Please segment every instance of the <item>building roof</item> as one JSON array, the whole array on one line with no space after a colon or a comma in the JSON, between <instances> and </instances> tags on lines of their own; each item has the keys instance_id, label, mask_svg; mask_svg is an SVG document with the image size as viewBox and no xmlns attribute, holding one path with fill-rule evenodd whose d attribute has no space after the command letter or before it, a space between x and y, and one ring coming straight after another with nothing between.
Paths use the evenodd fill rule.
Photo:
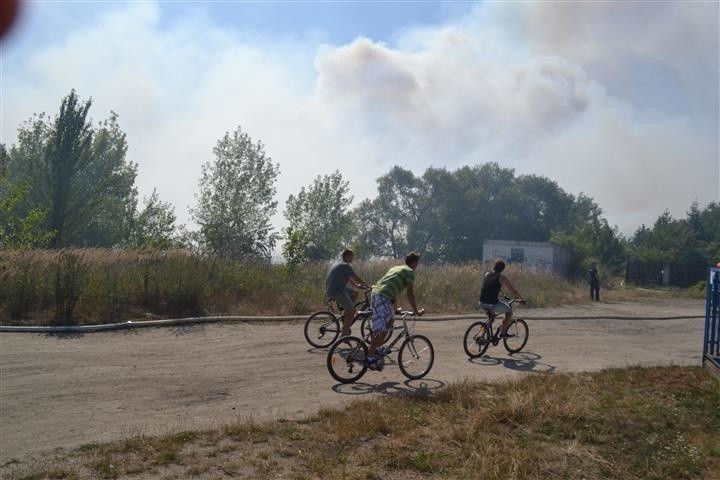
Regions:
<instances>
[{"instance_id":1,"label":"building roof","mask_svg":"<svg viewBox=\"0 0 720 480\"><path fill-rule=\"evenodd\" d=\"M554 247L559 246L552 242L525 241L517 240L492 239L488 239L483 242L483 245L503 245L508 246L543 247Z\"/></svg>"}]
</instances>

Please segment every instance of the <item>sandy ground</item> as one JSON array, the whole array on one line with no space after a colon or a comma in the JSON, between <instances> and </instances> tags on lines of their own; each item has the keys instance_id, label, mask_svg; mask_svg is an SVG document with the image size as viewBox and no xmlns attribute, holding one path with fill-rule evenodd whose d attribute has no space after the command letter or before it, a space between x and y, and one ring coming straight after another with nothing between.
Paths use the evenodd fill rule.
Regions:
<instances>
[{"instance_id":1,"label":"sandy ground","mask_svg":"<svg viewBox=\"0 0 720 480\"><path fill-rule=\"evenodd\" d=\"M462 338L469 321L417 322L414 330L431 338L436 352L435 365L426 379L407 382L395 365L388 365L383 372L369 372L355 385L337 385L325 368L326 351L310 349L303 338L301 323L265 324L219 324L173 328L159 328L78 335L0 334L0 466L17 461L29 461L51 451L121 438L134 433L152 434L221 425L238 419L305 416L323 407L337 407L354 399L421 389L435 389L461 379L495 380L540 372L584 371L631 365L701 365L703 320L697 319L677 320L598 320L530 321L530 339L524 351L511 357L501 346L491 347L484 357L470 362L462 350ZM641 316L704 315L703 301L667 300L652 304L603 304L524 311L527 316L574 315L636 315Z\"/></svg>"}]
</instances>

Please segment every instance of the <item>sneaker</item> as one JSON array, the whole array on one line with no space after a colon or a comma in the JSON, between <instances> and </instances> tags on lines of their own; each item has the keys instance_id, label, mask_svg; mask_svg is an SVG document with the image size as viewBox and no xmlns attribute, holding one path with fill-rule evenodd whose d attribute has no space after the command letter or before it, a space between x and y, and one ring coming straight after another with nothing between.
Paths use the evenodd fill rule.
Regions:
<instances>
[{"instance_id":1,"label":"sneaker","mask_svg":"<svg viewBox=\"0 0 720 480\"><path fill-rule=\"evenodd\" d=\"M373 357L367 357L365 360L365 364L369 370L381 371L382 370L382 366L378 363L377 359Z\"/></svg>"},{"instance_id":2,"label":"sneaker","mask_svg":"<svg viewBox=\"0 0 720 480\"><path fill-rule=\"evenodd\" d=\"M380 346L376 351L376 354L381 357L390 354L390 349L387 347L383 345L384 346Z\"/></svg>"},{"instance_id":3,"label":"sneaker","mask_svg":"<svg viewBox=\"0 0 720 480\"><path fill-rule=\"evenodd\" d=\"M506 338L510 338L514 337L514 335L507 332L503 333L502 332L498 334L498 338L501 339Z\"/></svg>"}]
</instances>

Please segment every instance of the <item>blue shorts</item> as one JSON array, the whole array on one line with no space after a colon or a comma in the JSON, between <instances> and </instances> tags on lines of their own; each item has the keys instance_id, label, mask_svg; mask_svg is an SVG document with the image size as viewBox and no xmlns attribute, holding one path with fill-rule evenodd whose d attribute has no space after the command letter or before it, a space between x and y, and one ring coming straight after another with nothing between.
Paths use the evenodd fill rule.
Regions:
<instances>
[{"instance_id":1,"label":"blue shorts","mask_svg":"<svg viewBox=\"0 0 720 480\"><path fill-rule=\"evenodd\" d=\"M393 317L393 301L381 295L372 292L371 300L372 308L372 327L374 332L381 332L386 330L390 327Z\"/></svg>"},{"instance_id":2,"label":"blue shorts","mask_svg":"<svg viewBox=\"0 0 720 480\"><path fill-rule=\"evenodd\" d=\"M492 311L496 315L504 314L512 311L512 308L507 303L500 301L496 302L498 303L492 304L488 304L479 302L480 307L484 309Z\"/></svg>"}]
</instances>

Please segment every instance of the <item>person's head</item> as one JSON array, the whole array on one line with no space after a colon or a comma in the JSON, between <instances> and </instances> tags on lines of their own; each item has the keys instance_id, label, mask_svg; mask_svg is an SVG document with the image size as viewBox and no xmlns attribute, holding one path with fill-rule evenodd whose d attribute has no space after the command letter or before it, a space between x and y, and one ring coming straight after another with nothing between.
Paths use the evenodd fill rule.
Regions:
<instances>
[{"instance_id":1,"label":"person's head","mask_svg":"<svg viewBox=\"0 0 720 480\"><path fill-rule=\"evenodd\" d=\"M505 269L506 265L504 261L500 260L496 260L494 264L493 269L496 273L500 273Z\"/></svg>"},{"instance_id":2,"label":"person's head","mask_svg":"<svg viewBox=\"0 0 720 480\"><path fill-rule=\"evenodd\" d=\"M417 268L420 258L420 254L414 251L412 251L406 255L405 260L406 265L413 269L413 270Z\"/></svg>"},{"instance_id":3,"label":"person's head","mask_svg":"<svg viewBox=\"0 0 720 480\"><path fill-rule=\"evenodd\" d=\"M596 268L596 263L594 262L592 262L591 265L592 268Z\"/></svg>"},{"instance_id":4,"label":"person's head","mask_svg":"<svg viewBox=\"0 0 720 480\"><path fill-rule=\"evenodd\" d=\"M343 262L350 263L353 261L354 256L354 252L351 248L346 248L342 253L342 258Z\"/></svg>"}]
</instances>

